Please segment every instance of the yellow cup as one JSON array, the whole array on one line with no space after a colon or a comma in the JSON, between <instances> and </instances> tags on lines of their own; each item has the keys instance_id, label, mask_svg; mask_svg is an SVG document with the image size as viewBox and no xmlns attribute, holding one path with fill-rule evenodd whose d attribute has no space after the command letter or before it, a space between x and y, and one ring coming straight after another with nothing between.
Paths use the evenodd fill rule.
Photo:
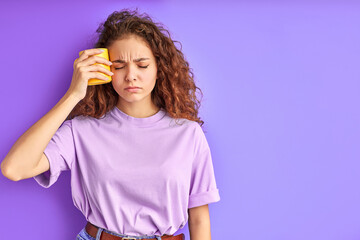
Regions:
<instances>
[{"instance_id":1,"label":"yellow cup","mask_svg":"<svg viewBox=\"0 0 360 240\"><path fill-rule=\"evenodd\" d=\"M112 81L112 77L108 75L101 72L97 72L99 73L106 77L108 80L105 81L105 80L94 78L89 79L88 81L88 85L97 85L104 84L108 83ZM104 58L108 60L109 60L108 48L96 48L99 49L103 50L105 51L99 54L94 54L95 56L99 56ZM110 71L110 66L105 64L99 63L95 63L91 65L100 65ZM79 53L79 57L81 55L83 51L80 51Z\"/></svg>"}]
</instances>

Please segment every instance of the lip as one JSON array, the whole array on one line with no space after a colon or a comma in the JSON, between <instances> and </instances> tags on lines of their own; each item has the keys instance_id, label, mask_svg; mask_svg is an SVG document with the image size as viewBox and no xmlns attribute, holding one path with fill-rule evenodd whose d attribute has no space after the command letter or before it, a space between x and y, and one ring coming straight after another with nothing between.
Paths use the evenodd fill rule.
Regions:
<instances>
[{"instance_id":1,"label":"lip","mask_svg":"<svg viewBox=\"0 0 360 240\"><path fill-rule=\"evenodd\" d=\"M140 87L129 87L125 88L125 90L134 89L140 89Z\"/></svg>"},{"instance_id":2,"label":"lip","mask_svg":"<svg viewBox=\"0 0 360 240\"><path fill-rule=\"evenodd\" d=\"M137 87L132 87L130 88L126 88L125 90L129 92L137 92L141 89Z\"/></svg>"}]
</instances>

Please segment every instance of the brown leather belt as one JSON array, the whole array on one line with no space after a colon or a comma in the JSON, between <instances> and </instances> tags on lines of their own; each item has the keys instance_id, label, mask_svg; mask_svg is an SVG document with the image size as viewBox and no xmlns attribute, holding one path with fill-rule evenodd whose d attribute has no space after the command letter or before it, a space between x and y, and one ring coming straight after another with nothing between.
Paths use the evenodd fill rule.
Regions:
<instances>
[{"instance_id":1,"label":"brown leather belt","mask_svg":"<svg viewBox=\"0 0 360 240\"><path fill-rule=\"evenodd\" d=\"M111 234L104 231L102 231L100 238L100 240L125 240L129 239L138 240L156 240L156 238L141 238L143 239L135 238L131 238L116 236ZM96 238L97 233L98 231L98 227L95 226L89 222L87 222L85 229L88 234L94 238ZM161 236L161 239L172 240L184 240L185 238L184 234L182 233L180 234L175 236L171 235L166 235Z\"/></svg>"}]
</instances>

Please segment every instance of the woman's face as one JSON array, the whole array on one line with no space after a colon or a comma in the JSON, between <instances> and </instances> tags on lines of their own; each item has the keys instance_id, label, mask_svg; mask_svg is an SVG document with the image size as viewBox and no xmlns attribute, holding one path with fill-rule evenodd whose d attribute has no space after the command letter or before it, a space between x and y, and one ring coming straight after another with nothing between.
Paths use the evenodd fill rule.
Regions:
<instances>
[{"instance_id":1,"label":"woman's face","mask_svg":"<svg viewBox=\"0 0 360 240\"><path fill-rule=\"evenodd\" d=\"M112 77L112 84L115 90L119 95L119 101L125 101L129 103L139 102L140 101L148 105L151 101L151 93L155 85L157 77L157 67L155 58L151 50L141 38L133 35L130 36L130 37L113 42L108 48L109 52L109 58L113 65L111 65L111 70L114 74ZM124 89L128 87L139 87L139 89L131 91Z\"/></svg>"}]
</instances>

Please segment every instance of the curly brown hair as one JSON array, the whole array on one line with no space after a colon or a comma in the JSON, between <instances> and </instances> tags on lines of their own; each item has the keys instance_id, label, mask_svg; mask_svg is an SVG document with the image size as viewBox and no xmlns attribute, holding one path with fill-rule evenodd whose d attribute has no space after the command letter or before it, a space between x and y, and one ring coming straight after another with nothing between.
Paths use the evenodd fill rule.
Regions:
<instances>
[{"instance_id":1,"label":"curly brown hair","mask_svg":"<svg viewBox=\"0 0 360 240\"><path fill-rule=\"evenodd\" d=\"M198 110L200 106L200 102L197 98L196 93L197 88L203 97L201 89L196 86L194 80L194 75L181 50L182 47L180 42L171 39L169 31L165 29L161 23L154 23L148 14L139 14L137 8L133 11L128 9L124 9L120 12L116 11L109 15L106 21L101 24L95 32L99 34L98 39L93 48L106 48L111 45L114 41L123 39L131 35L135 35L140 37L145 40L155 57L158 71L156 83L151 94L151 99L156 106L165 109L169 116L176 119L183 118L198 122L201 126L205 123L198 116ZM66 119L71 119L79 115L99 118L116 106L119 96L110 83L92 86L88 86L86 95L74 108ZM175 42L179 43L181 47L179 51L174 44Z\"/></svg>"}]
</instances>

